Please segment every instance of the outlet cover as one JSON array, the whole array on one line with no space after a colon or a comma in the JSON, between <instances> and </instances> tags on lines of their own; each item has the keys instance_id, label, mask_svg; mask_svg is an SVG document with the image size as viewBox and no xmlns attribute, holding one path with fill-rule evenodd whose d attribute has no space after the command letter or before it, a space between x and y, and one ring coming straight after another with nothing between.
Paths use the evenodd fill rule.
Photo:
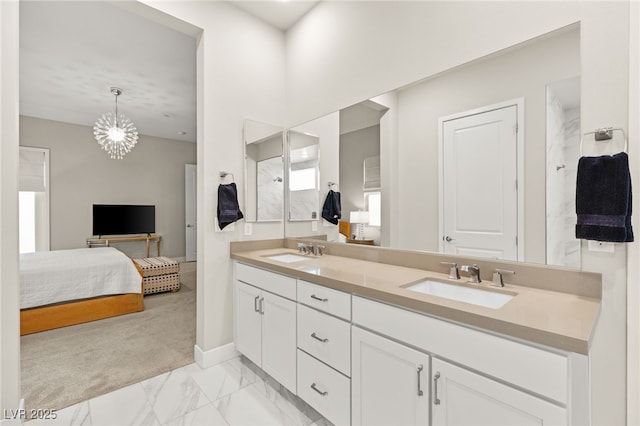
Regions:
<instances>
[{"instance_id":1,"label":"outlet cover","mask_svg":"<svg viewBox=\"0 0 640 426\"><path fill-rule=\"evenodd\" d=\"M244 234L245 236L249 236L252 235L252 223L245 223L244 226Z\"/></svg>"},{"instance_id":2,"label":"outlet cover","mask_svg":"<svg viewBox=\"0 0 640 426\"><path fill-rule=\"evenodd\" d=\"M588 249L589 251L598 252L604 252L613 253L614 251L614 244L610 242L605 242L588 240Z\"/></svg>"},{"instance_id":3,"label":"outlet cover","mask_svg":"<svg viewBox=\"0 0 640 426\"><path fill-rule=\"evenodd\" d=\"M314 232L318 230L318 221L313 221L311 222L312 226L312 231L314 231Z\"/></svg>"}]
</instances>

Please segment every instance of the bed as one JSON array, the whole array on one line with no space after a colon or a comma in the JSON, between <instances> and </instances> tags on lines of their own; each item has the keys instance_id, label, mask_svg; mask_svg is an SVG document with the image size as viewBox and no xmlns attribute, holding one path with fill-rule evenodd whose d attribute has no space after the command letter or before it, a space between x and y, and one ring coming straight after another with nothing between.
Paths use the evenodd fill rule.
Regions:
<instances>
[{"instance_id":1,"label":"bed","mask_svg":"<svg viewBox=\"0 0 640 426\"><path fill-rule=\"evenodd\" d=\"M21 335L77 324L143 310L142 278L131 259L117 249L110 247L88 248L30 253L21 255L20 263L21 313Z\"/></svg>"}]
</instances>

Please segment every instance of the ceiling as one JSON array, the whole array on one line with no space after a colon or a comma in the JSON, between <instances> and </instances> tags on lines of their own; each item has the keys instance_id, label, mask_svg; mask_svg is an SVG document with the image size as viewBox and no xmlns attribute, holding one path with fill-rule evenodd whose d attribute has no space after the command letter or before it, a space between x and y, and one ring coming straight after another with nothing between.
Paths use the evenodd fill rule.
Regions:
<instances>
[{"instance_id":1,"label":"ceiling","mask_svg":"<svg viewBox=\"0 0 640 426\"><path fill-rule=\"evenodd\" d=\"M58 1L21 1L20 6L20 115L91 126L102 113L113 111L115 106L110 87L122 88L122 95L118 97L118 110L131 119L140 134L190 142L196 142L196 41L189 36L136 15L118 6L118 2ZM286 30L318 3L317 1L232 1L234 5L278 28Z\"/></svg>"}]
</instances>

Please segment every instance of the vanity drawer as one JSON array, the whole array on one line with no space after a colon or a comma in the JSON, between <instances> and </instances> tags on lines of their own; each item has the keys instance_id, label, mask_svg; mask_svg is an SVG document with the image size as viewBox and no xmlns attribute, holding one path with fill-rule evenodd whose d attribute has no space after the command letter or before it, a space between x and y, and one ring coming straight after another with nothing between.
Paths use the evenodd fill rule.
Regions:
<instances>
[{"instance_id":1,"label":"vanity drawer","mask_svg":"<svg viewBox=\"0 0 640 426\"><path fill-rule=\"evenodd\" d=\"M348 376L350 376L350 362L351 358L350 343L350 324L344 321L307 307L302 305L298 305L297 316L297 344L299 348L310 354Z\"/></svg>"},{"instance_id":2,"label":"vanity drawer","mask_svg":"<svg viewBox=\"0 0 640 426\"><path fill-rule=\"evenodd\" d=\"M297 301L320 310L347 320L351 320L351 295L343 292L301 280L297 280Z\"/></svg>"},{"instance_id":3,"label":"vanity drawer","mask_svg":"<svg viewBox=\"0 0 640 426\"><path fill-rule=\"evenodd\" d=\"M296 279L294 278L239 263L236 263L235 270L235 278L238 280L292 300L296 300Z\"/></svg>"},{"instance_id":4,"label":"vanity drawer","mask_svg":"<svg viewBox=\"0 0 640 426\"><path fill-rule=\"evenodd\" d=\"M297 364L297 395L331 422L336 425L345 425L350 424L350 380L346 377L302 351L298 349Z\"/></svg>"}]
</instances>

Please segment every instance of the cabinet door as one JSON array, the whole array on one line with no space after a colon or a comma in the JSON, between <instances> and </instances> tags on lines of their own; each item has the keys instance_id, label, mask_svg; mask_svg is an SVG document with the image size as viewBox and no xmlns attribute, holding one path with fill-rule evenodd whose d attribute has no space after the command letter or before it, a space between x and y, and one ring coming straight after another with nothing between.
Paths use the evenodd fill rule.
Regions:
<instances>
[{"instance_id":1,"label":"cabinet door","mask_svg":"<svg viewBox=\"0 0 640 426\"><path fill-rule=\"evenodd\" d=\"M427 425L429 421L429 356L405 346L353 326L352 328L352 424L357 425Z\"/></svg>"},{"instance_id":2,"label":"cabinet door","mask_svg":"<svg viewBox=\"0 0 640 426\"><path fill-rule=\"evenodd\" d=\"M262 308L262 369L281 384L294 393L296 392L296 303L267 292L263 292Z\"/></svg>"},{"instance_id":3,"label":"cabinet door","mask_svg":"<svg viewBox=\"0 0 640 426\"><path fill-rule=\"evenodd\" d=\"M533 396L441 360L433 358L432 363L433 380L432 389L432 418L434 426L443 425L467 425L471 424L479 426L520 425L543 425L548 424L558 425L567 424L567 413L565 409Z\"/></svg>"},{"instance_id":4,"label":"cabinet door","mask_svg":"<svg viewBox=\"0 0 640 426\"><path fill-rule=\"evenodd\" d=\"M262 317L259 311L260 298L262 292L256 288L235 280L234 303L234 338L236 349L257 365L261 366L261 350L262 340L261 323Z\"/></svg>"}]
</instances>

